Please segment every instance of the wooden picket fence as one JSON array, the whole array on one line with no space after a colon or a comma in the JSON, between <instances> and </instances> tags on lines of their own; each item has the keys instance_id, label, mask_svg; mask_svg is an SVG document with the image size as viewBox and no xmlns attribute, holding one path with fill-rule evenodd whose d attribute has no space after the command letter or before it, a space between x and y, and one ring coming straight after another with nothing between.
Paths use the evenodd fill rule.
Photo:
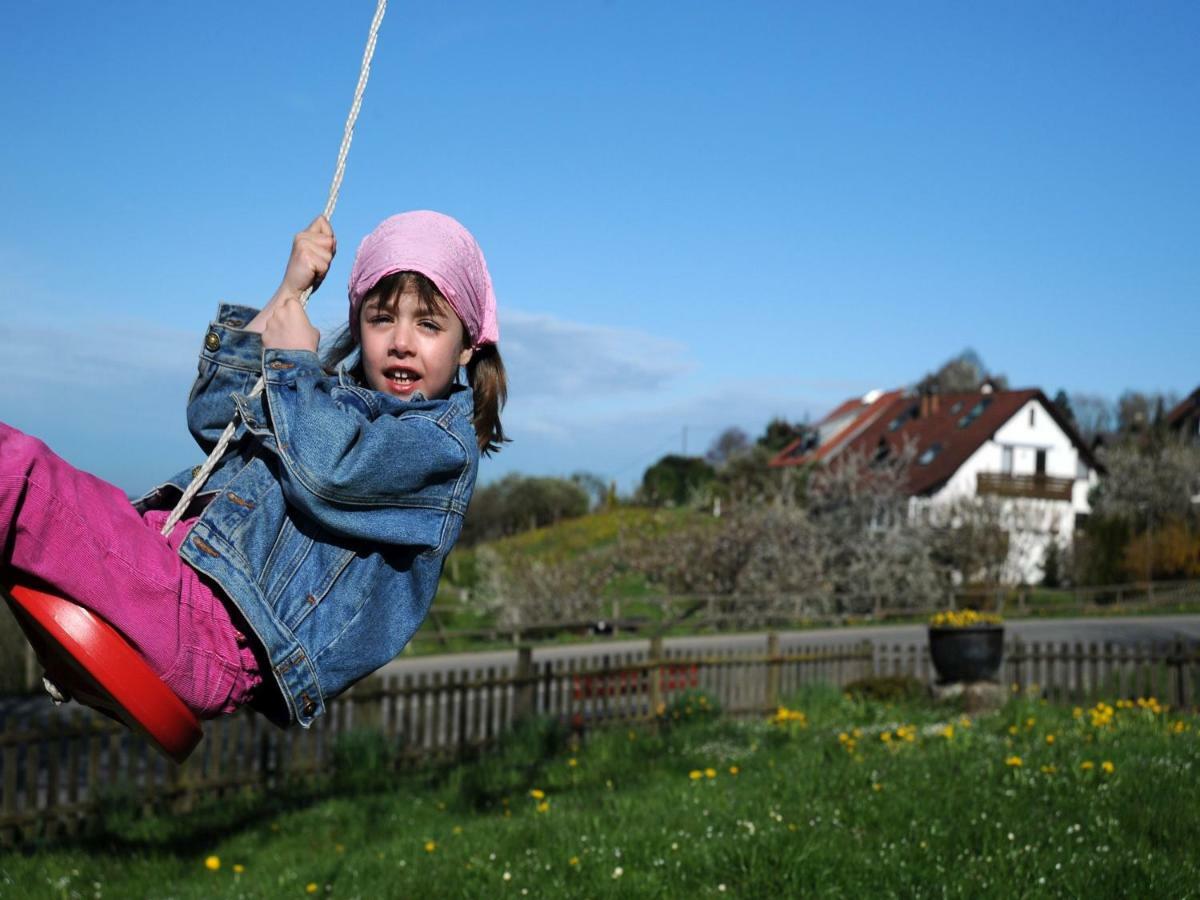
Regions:
<instances>
[{"instance_id":1,"label":"wooden picket fence","mask_svg":"<svg viewBox=\"0 0 1200 900\"><path fill-rule=\"evenodd\" d=\"M200 801L244 791L277 790L331 771L338 743L353 732L380 733L405 764L460 759L486 749L522 719L551 715L579 730L653 720L686 691L705 691L728 716L764 715L805 684L821 682L842 686L869 675L910 675L926 681L932 677L925 643L814 646L799 635L768 634L765 647L749 650L727 647L695 655L653 639L642 649L610 654L593 648L588 656L535 660L531 647L521 647L514 665L475 667L458 659L430 673L374 676L334 701L310 730L278 730L256 715L243 713L206 723L206 737L186 764L174 767L139 738L89 710L70 705L55 711L47 705L36 717L8 718L0 732L0 840L7 844L86 829L98 810L118 802L124 809L187 811ZM1032 686L1054 700L1080 702L1092 697L1129 698L1152 695L1174 707L1194 705L1200 683L1200 649L1180 643L1139 647L1087 644L1012 644L1006 650L1003 678L1017 687Z\"/></svg>"}]
</instances>

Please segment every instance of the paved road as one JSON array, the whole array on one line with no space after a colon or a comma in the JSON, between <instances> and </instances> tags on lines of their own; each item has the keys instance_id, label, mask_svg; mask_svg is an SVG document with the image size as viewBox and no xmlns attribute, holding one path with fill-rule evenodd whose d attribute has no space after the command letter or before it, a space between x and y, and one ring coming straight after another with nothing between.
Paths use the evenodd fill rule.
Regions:
<instances>
[{"instance_id":1,"label":"paved road","mask_svg":"<svg viewBox=\"0 0 1200 900\"><path fill-rule=\"evenodd\" d=\"M1175 615L1098 618L1008 620L1005 625L1008 633L1025 641L1054 642L1108 642L1125 645L1180 639L1200 642L1200 615ZM823 647L852 644L865 640L893 644L925 644L927 631L924 625L895 625L779 632L783 649L800 645ZM391 675L450 670L460 671L487 667L515 666L516 650L503 650L441 655L401 657L384 667L383 674ZM533 658L538 661L575 658L595 660L606 655L646 652L649 639L641 639L537 648ZM716 646L748 650L765 649L766 632L728 636L669 638L664 642L668 651L701 653Z\"/></svg>"}]
</instances>

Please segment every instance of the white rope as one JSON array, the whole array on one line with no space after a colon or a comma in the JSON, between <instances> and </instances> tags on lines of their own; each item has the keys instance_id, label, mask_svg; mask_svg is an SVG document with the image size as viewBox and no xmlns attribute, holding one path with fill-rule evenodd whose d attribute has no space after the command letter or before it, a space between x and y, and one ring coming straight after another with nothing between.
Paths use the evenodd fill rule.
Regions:
<instances>
[{"instance_id":1,"label":"white rope","mask_svg":"<svg viewBox=\"0 0 1200 900\"><path fill-rule=\"evenodd\" d=\"M360 110L380 27L387 5L387 0L377 0L377 5L362 58L359 77L350 110L347 118L327 201L324 211L325 219L331 219L339 194L355 124ZM226 427L213 450L195 475L163 526L161 533L165 536L169 535L224 454L236 430L238 417L235 411L235 417ZM248 396L252 399L262 393L264 381L261 375ZM305 290L299 299L302 306L306 305L312 292L310 288Z\"/></svg>"}]
</instances>

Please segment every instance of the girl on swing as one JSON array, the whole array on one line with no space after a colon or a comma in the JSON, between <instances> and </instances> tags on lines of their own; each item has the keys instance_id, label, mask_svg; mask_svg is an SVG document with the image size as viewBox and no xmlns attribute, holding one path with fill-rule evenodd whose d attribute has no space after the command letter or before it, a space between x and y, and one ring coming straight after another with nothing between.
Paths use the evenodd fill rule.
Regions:
<instances>
[{"instance_id":1,"label":"girl on swing","mask_svg":"<svg viewBox=\"0 0 1200 900\"><path fill-rule=\"evenodd\" d=\"M433 599L445 557L456 541L475 481L480 454L494 452L506 439L498 416L507 396L493 290L483 255L469 231L448 215L412 211L387 219L361 242L350 275L348 328L322 361L317 354L319 334L309 321L299 297L322 282L337 248L333 231L323 216L296 236L281 285L262 311L222 303L206 335L187 409L188 426L205 453L211 450L236 408L240 419L235 439L169 538L159 532L195 470L186 470L131 505L121 490L64 462L39 441L0 422L0 571L13 570L73 599L114 625L197 717L211 718L249 704L280 725L310 725L331 698L396 656L421 624ZM266 380L261 395L248 397L260 373Z\"/></svg>"}]
</instances>

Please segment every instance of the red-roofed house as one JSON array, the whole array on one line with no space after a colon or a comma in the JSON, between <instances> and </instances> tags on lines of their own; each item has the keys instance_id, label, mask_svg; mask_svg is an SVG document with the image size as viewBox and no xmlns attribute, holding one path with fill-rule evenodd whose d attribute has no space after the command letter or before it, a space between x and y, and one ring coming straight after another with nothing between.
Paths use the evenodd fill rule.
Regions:
<instances>
[{"instance_id":1,"label":"red-roofed house","mask_svg":"<svg viewBox=\"0 0 1200 900\"><path fill-rule=\"evenodd\" d=\"M869 459L884 458L911 444L915 457L908 470L908 489L913 499L910 509L946 504L963 497L991 496L1001 500L1010 533L1009 581L1040 582L1046 545L1053 539L1064 549L1071 545L1078 519L1089 514L1088 492L1098 481L1099 465L1068 419L1037 389L995 391L986 386L978 392L921 396L906 391L874 392L844 403L815 425L815 433L784 448L771 462L772 466L832 464L845 453L860 453Z\"/></svg>"},{"instance_id":2,"label":"red-roofed house","mask_svg":"<svg viewBox=\"0 0 1200 900\"><path fill-rule=\"evenodd\" d=\"M1166 422L1169 428L1189 442L1200 443L1200 387L1193 392L1166 415Z\"/></svg>"}]
</instances>

